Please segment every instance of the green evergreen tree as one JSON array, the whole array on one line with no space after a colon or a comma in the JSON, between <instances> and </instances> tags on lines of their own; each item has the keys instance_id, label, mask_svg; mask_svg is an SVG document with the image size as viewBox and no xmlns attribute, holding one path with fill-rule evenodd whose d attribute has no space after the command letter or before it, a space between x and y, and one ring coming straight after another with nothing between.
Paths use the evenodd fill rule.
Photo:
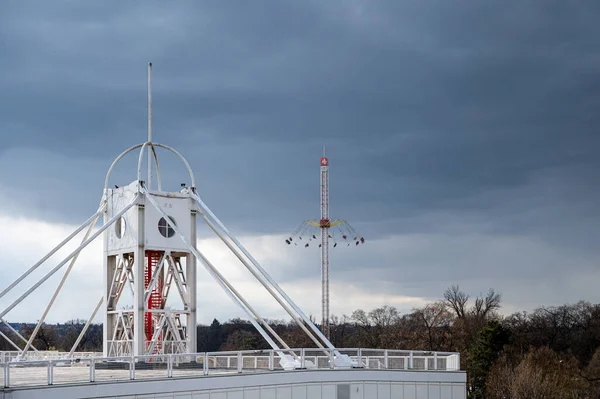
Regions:
<instances>
[{"instance_id":1,"label":"green evergreen tree","mask_svg":"<svg viewBox=\"0 0 600 399\"><path fill-rule=\"evenodd\" d=\"M225 337L224 338L223 328L220 322L216 319L214 319L209 328L208 333L207 341L206 350L210 352L219 350L224 341Z\"/></svg>"},{"instance_id":2,"label":"green evergreen tree","mask_svg":"<svg viewBox=\"0 0 600 399\"><path fill-rule=\"evenodd\" d=\"M476 399L485 398L485 389L487 377L494 363L501 353L503 349L510 341L510 331L502 326L499 322L494 320L487 323L485 327L479 331L477 340L471 349L469 359L467 363L467 373L469 380L469 391L468 395L469 399Z\"/></svg>"}]
</instances>

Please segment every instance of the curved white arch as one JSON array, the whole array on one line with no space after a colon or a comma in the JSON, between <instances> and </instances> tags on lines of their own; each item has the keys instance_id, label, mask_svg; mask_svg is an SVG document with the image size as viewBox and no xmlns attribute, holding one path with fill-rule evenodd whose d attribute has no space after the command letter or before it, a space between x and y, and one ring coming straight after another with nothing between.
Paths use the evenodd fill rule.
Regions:
<instances>
[{"instance_id":1,"label":"curved white arch","mask_svg":"<svg viewBox=\"0 0 600 399\"><path fill-rule=\"evenodd\" d=\"M108 182L113 170L116 165L125 155L134 150L138 148L143 146L143 144L137 144L127 149L118 156L113 162L109 168L105 179L105 183L104 188L107 189L108 187Z\"/></svg>"},{"instance_id":2,"label":"curved white arch","mask_svg":"<svg viewBox=\"0 0 600 399\"><path fill-rule=\"evenodd\" d=\"M147 142L143 143L139 154L138 163L138 167L137 178L138 182L141 181L142 181L141 175L142 161L145 148L150 144L151 146L151 143L150 142Z\"/></svg>"},{"instance_id":3,"label":"curved white arch","mask_svg":"<svg viewBox=\"0 0 600 399\"><path fill-rule=\"evenodd\" d=\"M126 155L134 150L143 146L145 144L137 144L127 149L123 152L114 160L109 169L105 178L105 182L104 187L106 189L108 188L109 180L113 170L117 163ZM157 154L153 147L152 148L155 162L157 170L157 183L160 192L161 186L160 171Z\"/></svg>"},{"instance_id":4,"label":"curved white arch","mask_svg":"<svg viewBox=\"0 0 600 399\"><path fill-rule=\"evenodd\" d=\"M138 160L138 167L137 180L142 181L142 175L141 171L144 151L149 145L153 154L157 170L157 179L158 189L162 190L161 186L160 173L158 158L155 147L159 147L167 150L178 156L182 161L188 171L191 181L191 187L196 187L195 175L187 159L179 152L166 144L145 142L145 143L138 144L128 148L119 155L112 163L105 178L104 188L107 189L108 187L110 177L114 168L123 157L136 149L141 148Z\"/></svg>"},{"instance_id":5,"label":"curved white arch","mask_svg":"<svg viewBox=\"0 0 600 399\"><path fill-rule=\"evenodd\" d=\"M195 188L196 187L196 183L195 176L191 167L186 158L181 155L178 151L171 147L163 144L157 143L153 143L154 146L160 147L170 151L177 155L183 162L185 165L187 169L190 176L191 182L191 187Z\"/></svg>"}]
</instances>

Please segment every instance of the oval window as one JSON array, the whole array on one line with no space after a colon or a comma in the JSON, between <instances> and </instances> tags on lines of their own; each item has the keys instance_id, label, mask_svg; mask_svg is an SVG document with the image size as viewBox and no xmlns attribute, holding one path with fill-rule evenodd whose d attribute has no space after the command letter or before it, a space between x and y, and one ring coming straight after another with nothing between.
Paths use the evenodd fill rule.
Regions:
<instances>
[{"instance_id":1,"label":"oval window","mask_svg":"<svg viewBox=\"0 0 600 399\"><path fill-rule=\"evenodd\" d=\"M122 215L117 221L115 224L115 233L117 237L117 238L121 239L124 235L126 230L126 223L125 219Z\"/></svg>"},{"instance_id":2,"label":"oval window","mask_svg":"<svg viewBox=\"0 0 600 399\"><path fill-rule=\"evenodd\" d=\"M169 224L165 219L166 218L161 218L158 223L158 228L159 232L163 237L168 238L172 237L175 233L174 229ZM176 225L176 221L173 217L169 216L169 218L172 224Z\"/></svg>"}]
</instances>

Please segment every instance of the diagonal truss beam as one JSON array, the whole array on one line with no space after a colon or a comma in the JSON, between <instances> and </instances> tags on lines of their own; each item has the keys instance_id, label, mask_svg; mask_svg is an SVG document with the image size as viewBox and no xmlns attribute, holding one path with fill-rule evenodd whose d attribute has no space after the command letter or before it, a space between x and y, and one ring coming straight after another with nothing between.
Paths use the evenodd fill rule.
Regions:
<instances>
[{"instance_id":1,"label":"diagonal truss beam","mask_svg":"<svg viewBox=\"0 0 600 399\"><path fill-rule=\"evenodd\" d=\"M41 285L59 270L71 259L93 241L109 227L113 224L134 205L135 205L139 197L137 194L130 203L115 215L89 238L82 243L79 247L72 252L62 261L23 294L0 313L0 318L2 318L9 312L26 298Z\"/></svg>"},{"instance_id":2,"label":"diagonal truss beam","mask_svg":"<svg viewBox=\"0 0 600 399\"><path fill-rule=\"evenodd\" d=\"M214 224L206 215L203 211L199 212L205 222L236 256L253 275L292 318L319 348L324 348L323 344L310 332L299 317L289 307L273 290L249 264L247 261L238 251L218 230ZM195 196L194 198L198 204L202 208L202 207Z\"/></svg>"},{"instance_id":3,"label":"diagonal truss beam","mask_svg":"<svg viewBox=\"0 0 600 399\"><path fill-rule=\"evenodd\" d=\"M147 303L149 299L153 289L154 289L159 277L160 272L164 269L164 263L167 262L167 252L164 252L159 261L155 270L152 270L152 277L145 291L144 298L144 303Z\"/></svg>"},{"instance_id":4,"label":"diagonal truss beam","mask_svg":"<svg viewBox=\"0 0 600 399\"><path fill-rule=\"evenodd\" d=\"M74 352L80 343L88 329L92 321L96 315L101 306L104 301L104 297L102 297L99 301L95 309L82 330L74 344L71 349L67 357L71 358Z\"/></svg>"},{"instance_id":5,"label":"diagonal truss beam","mask_svg":"<svg viewBox=\"0 0 600 399\"><path fill-rule=\"evenodd\" d=\"M200 208L203 219L207 221L207 215L218 225L225 234L239 249L248 259L256 269L263 275L259 276L250 266L247 262L243 261L242 262L271 294L288 312L301 326L303 324L298 321L298 318L291 315L287 307L283 305L280 299L268 287L267 281L274 288L296 313L325 344L328 348L334 350L334 346L312 322L306 315L291 299L281 288L267 272L245 248L229 231L213 212L207 207L198 195L194 192L192 196ZM227 244L226 240L218 233L216 234ZM240 259L240 255L235 250L234 252ZM313 334L308 334L310 338ZM339 356L338 352L335 356ZM207 222L210 226L212 224ZM324 346L318 345L322 348ZM231 249L230 245L227 246Z\"/></svg>"},{"instance_id":6,"label":"diagonal truss beam","mask_svg":"<svg viewBox=\"0 0 600 399\"><path fill-rule=\"evenodd\" d=\"M182 301L187 302L187 283L183 274L180 262L174 259L170 253L167 257L167 262L169 266L168 272L169 272L175 282L179 292ZM166 300L166 295L164 299Z\"/></svg>"},{"instance_id":7,"label":"diagonal truss beam","mask_svg":"<svg viewBox=\"0 0 600 399\"><path fill-rule=\"evenodd\" d=\"M16 335L24 342L27 343L27 339L20 334L20 332L15 329L4 319L0 319L0 321L4 324ZM39 352L38 351L32 344L31 347L35 352Z\"/></svg>"},{"instance_id":8,"label":"diagonal truss beam","mask_svg":"<svg viewBox=\"0 0 600 399\"><path fill-rule=\"evenodd\" d=\"M4 338L6 341L20 352L21 350L19 346L15 344L12 340L1 331L0 332L0 336Z\"/></svg>"},{"instance_id":9,"label":"diagonal truss beam","mask_svg":"<svg viewBox=\"0 0 600 399\"><path fill-rule=\"evenodd\" d=\"M97 212L88 219L66 238L35 264L29 269L20 276L11 284L0 293L0 298L1 298L10 291L24 279L65 245L70 241L86 227L93 221L98 219L97 218L103 211L107 203L103 202Z\"/></svg>"},{"instance_id":10,"label":"diagonal truss beam","mask_svg":"<svg viewBox=\"0 0 600 399\"><path fill-rule=\"evenodd\" d=\"M73 267L79 256L80 252L78 252L71 260L66 270L53 295L39 320L23 350L22 355L25 356L33 341L36 337L48 314L65 283ZM87 230L82 240L83 243L87 240L97 222L100 215L96 213L96 215L89 225ZM106 201L103 200L98 209L103 209L105 205Z\"/></svg>"},{"instance_id":11,"label":"diagonal truss beam","mask_svg":"<svg viewBox=\"0 0 600 399\"><path fill-rule=\"evenodd\" d=\"M165 212L148 192L144 186L139 189L167 222L188 248L193 255L200 261L209 273L230 298L246 313L253 325L261 335L278 354L283 360L286 356L279 347L261 326L258 322L267 326L263 319L257 316L257 314L254 310L226 279L222 276L214 266L201 252L197 250L181 232L179 228L173 223Z\"/></svg>"},{"instance_id":12,"label":"diagonal truss beam","mask_svg":"<svg viewBox=\"0 0 600 399\"><path fill-rule=\"evenodd\" d=\"M132 262L130 257L125 257L119 254L117 257L117 265L113 274L108 296L107 305L108 309L115 309L123 292L125 285L128 284L133 297L133 278L131 275Z\"/></svg>"}]
</instances>

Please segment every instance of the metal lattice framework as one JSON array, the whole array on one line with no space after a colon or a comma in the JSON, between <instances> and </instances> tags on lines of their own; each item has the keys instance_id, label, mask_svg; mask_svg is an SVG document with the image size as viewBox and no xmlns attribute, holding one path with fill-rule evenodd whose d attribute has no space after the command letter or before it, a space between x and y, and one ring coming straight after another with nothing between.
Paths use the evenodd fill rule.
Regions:
<instances>
[{"instance_id":1,"label":"metal lattice framework","mask_svg":"<svg viewBox=\"0 0 600 399\"><path fill-rule=\"evenodd\" d=\"M71 357L101 307L104 314L104 356L150 356L168 354L196 353L196 262L200 263L229 297L244 313L277 355L283 368L290 369L305 366L300 360L300 354L290 348L259 313L220 272L218 268L196 247L196 217L200 218L230 250L261 285L325 355L330 357L335 367L351 367L351 361L348 356L339 352L309 318L225 226L200 198L193 172L187 160L175 149L152 140L151 63L148 68L148 140L124 150L110 166L106 176L103 195L98 210L71 234L0 293L0 299L13 290L53 255L85 230L81 244L5 309L0 310L0 319L26 344L22 347L3 335L19 352L18 358L25 359L30 348L37 352L32 343L82 250L102 234L104 239L104 280L101 298L73 347L67 357ZM63 277L31 336L24 337L4 320L5 316L67 264ZM183 162L189 174L189 185L183 184L179 192L163 192L157 153L157 149L167 150ZM122 158L139 149L137 179L125 186L108 188L112 171ZM144 155L147 155L147 176L142 173ZM169 299L175 297L178 303L173 309L168 305ZM100 227L95 227L102 215L104 221ZM131 304L126 303L125 298L131 299ZM153 171L156 183L153 188Z\"/></svg>"},{"instance_id":2,"label":"metal lattice framework","mask_svg":"<svg viewBox=\"0 0 600 399\"><path fill-rule=\"evenodd\" d=\"M290 237L285 240L288 245L301 246L309 249L311 241L315 240L319 240L319 246L321 254L321 312L322 316L321 323L322 332L328 339L330 336L330 313L329 308L330 304L329 285L329 252L330 246L329 241L333 240L333 248L337 247L338 243L345 242L348 247L354 242L356 246L365 243L364 238L358 234L346 220L336 219L330 221L329 214L329 160L326 156L324 148L323 151L323 156L320 161L320 219L304 221L294 232Z\"/></svg>"}]
</instances>

